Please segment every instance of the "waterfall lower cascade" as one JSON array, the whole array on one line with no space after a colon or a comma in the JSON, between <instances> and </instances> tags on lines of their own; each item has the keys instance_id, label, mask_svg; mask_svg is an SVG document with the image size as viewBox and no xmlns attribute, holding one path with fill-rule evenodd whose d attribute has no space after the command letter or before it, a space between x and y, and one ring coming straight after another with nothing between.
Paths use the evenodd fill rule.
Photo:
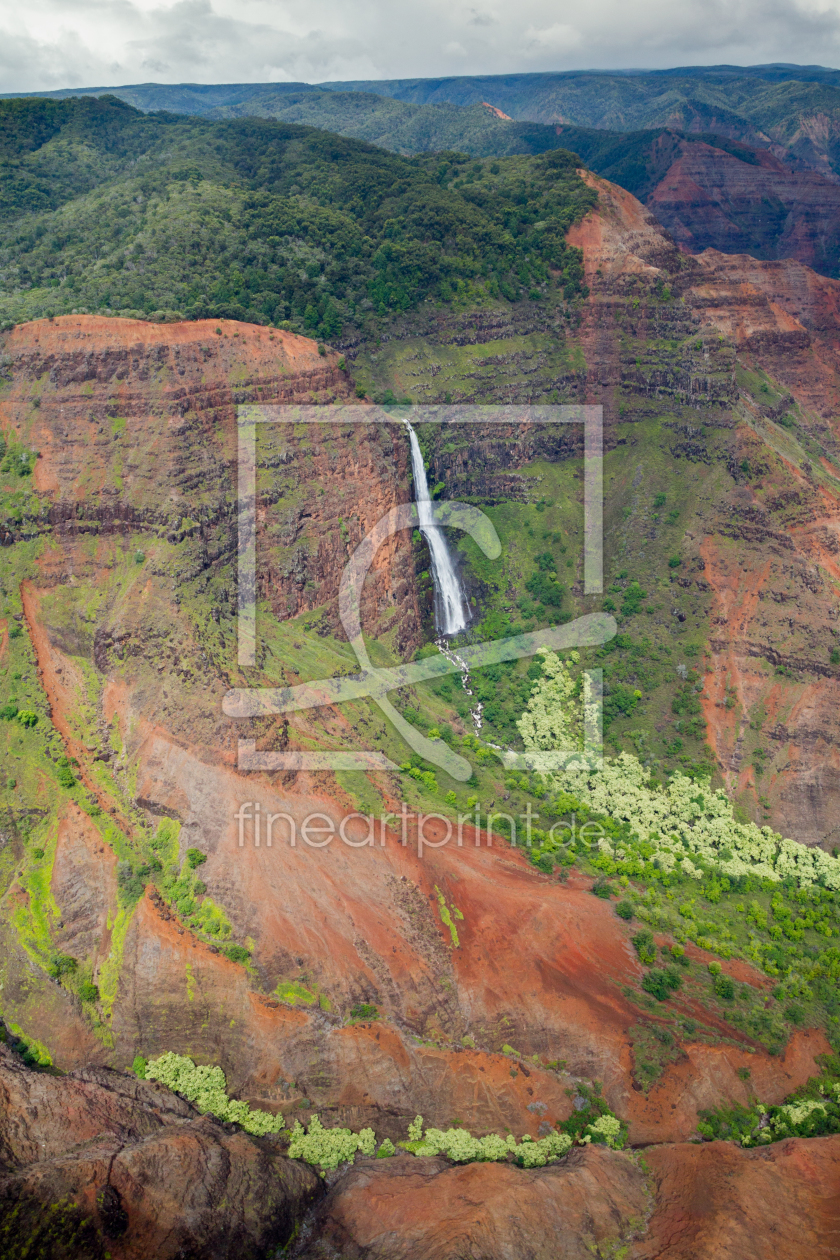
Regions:
<instances>
[{"instance_id":1,"label":"waterfall lower cascade","mask_svg":"<svg viewBox=\"0 0 840 1260\"><path fill-rule=\"evenodd\" d=\"M428 544L431 557L435 610L435 622L438 633L445 636L451 636L465 629L470 618L469 608L463 587L454 566L447 542L442 530L434 521L426 472L417 436L411 424L406 421L410 442L411 456L415 495L418 512L419 527Z\"/></svg>"}]
</instances>

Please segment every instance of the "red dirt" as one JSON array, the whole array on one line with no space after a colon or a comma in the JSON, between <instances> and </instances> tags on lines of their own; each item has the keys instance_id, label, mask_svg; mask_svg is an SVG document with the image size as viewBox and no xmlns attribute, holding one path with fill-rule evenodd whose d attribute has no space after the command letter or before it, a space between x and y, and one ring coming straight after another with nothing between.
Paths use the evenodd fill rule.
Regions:
<instances>
[{"instance_id":1,"label":"red dirt","mask_svg":"<svg viewBox=\"0 0 840 1260\"><path fill-rule=\"evenodd\" d=\"M825 1260L840 1255L840 1135L806 1140L792 1139L755 1150L745 1150L731 1143L719 1142L699 1145L663 1146L644 1152L656 1180L656 1207L649 1224L649 1235L630 1252L632 1260L766 1260L771 1255L783 1260Z\"/></svg>"},{"instance_id":2,"label":"red dirt","mask_svg":"<svg viewBox=\"0 0 840 1260\"><path fill-rule=\"evenodd\" d=\"M706 560L705 580L714 590L711 647L714 663L702 702L709 740L727 783L752 813L784 834L831 849L840 839L837 808L840 803L840 678L826 664L834 633L834 588L840 574L840 551L836 551L840 518L840 497L785 456L774 456L786 492L795 503L780 523L766 510L757 489L738 485L707 522L708 535L694 546L697 557ZM570 231L569 242L583 247L586 278L591 290L581 335L588 363L587 400L604 404L608 428L617 417L614 390L621 389L621 328L634 275L667 282L696 320L698 331L715 330L735 343L742 366L761 368L784 387L802 410L805 426L835 425L840 409L840 342L840 282L822 277L792 259L772 263L708 250L695 257L682 256L637 199L589 173L583 177L599 194L600 206ZM749 723L763 713L776 721L763 721L769 758L760 781L750 761ZM744 416L736 438L744 449L764 444L749 427L762 421L754 401L742 399ZM811 677L811 683L796 682L800 669ZM735 705L726 707L727 685Z\"/></svg>"},{"instance_id":3,"label":"red dirt","mask_svg":"<svg viewBox=\"0 0 840 1260\"><path fill-rule=\"evenodd\" d=\"M643 1176L632 1164L600 1146L577 1151L560 1165L529 1171L498 1164L475 1164L454 1168L442 1160L395 1157L381 1163L361 1163L342 1179L316 1216L310 1243L302 1251L305 1259L338 1254L375 1260L449 1260L457 1255L484 1260L556 1260L590 1260L590 1256L611 1254L642 1216L647 1206Z\"/></svg>"},{"instance_id":4,"label":"red dirt","mask_svg":"<svg viewBox=\"0 0 840 1260\"><path fill-rule=\"evenodd\" d=\"M110 951L110 925L117 913L116 858L111 849L105 845L91 820L71 799L63 806L59 818L56 853L52 868L51 890L61 913L61 927L56 930L54 939L60 951L78 959L92 958L95 967Z\"/></svg>"}]
</instances>

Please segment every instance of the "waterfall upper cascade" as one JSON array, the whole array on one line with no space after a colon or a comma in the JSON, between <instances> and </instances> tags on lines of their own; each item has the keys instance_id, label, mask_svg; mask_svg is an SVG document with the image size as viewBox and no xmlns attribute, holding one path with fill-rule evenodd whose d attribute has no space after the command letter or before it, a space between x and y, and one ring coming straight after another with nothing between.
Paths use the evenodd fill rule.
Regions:
<instances>
[{"instance_id":1,"label":"waterfall upper cascade","mask_svg":"<svg viewBox=\"0 0 840 1260\"><path fill-rule=\"evenodd\" d=\"M441 635L454 635L465 628L470 618L469 608L464 590L454 566L447 542L442 530L434 521L426 472L417 436L411 424L406 420L409 435L416 504L418 509L419 526L428 544L431 557L434 592L436 628Z\"/></svg>"}]
</instances>

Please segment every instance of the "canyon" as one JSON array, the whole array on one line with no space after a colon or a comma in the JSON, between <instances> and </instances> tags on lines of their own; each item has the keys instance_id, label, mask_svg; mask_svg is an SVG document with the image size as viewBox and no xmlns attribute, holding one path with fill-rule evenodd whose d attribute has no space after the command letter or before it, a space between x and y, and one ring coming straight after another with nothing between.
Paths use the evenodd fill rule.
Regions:
<instances>
[{"instance_id":1,"label":"canyon","mask_svg":"<svg viewBox=\"0 0 840 1260\"><path fill-rule=\"evenodd\" d=\"M659 1007L638 1002L642 968L628 925L579 870L562 879L538 870L501 835L431 848L378 820L371 836L318 849L288 842L310 817L398 813L407 788L396 772L248 771L240 764L240 739L269 752L375 743L377 722L363 705L233 721L221 709L227 690L358 672L339 630L336 592L349 555L386 511L411 499L407 435L380 410L371 424L273 427L258 445L258 653L252 668L237 658L237 411L243 404L374 408L383 391L421 403L580 401L604 406L608 570L628 569L660 594L643 624L653 640L703 643L703 735L683 736L697 757L707 741L717 776L749 817L828 851L839 841L837 616L840 544L837 332L840 285L801 264L707 251L689 257L632 195L586 172L599 203L567 235L582 252L588 296L559 308L542 301L396 316L381 337L323 344L284 330L222 319L167 323L71 314L31 321L1 334L0 424L13 457L33 469L15 481L3 527L3 632L0 659L39 721L26 731L5 722L0 917L0 989L9 1045L0 1045L0 1230L30 1232L46 1257L263 1255L293 1239L299 1256L503 1257L608 1254L648 1257L760 1257L771 1236L787 1256L837 1252L839 1136L789 1140L761 1150L695 1141L698 1109L782 1100L817 1073L832 1045L822 1027L794 1028L780 1054L731 1022L708 988L687 986L669 1005L690 1027L647 1088L637 1072L638 1031L666 1027ZM594 1081L628 1128L631 1156L592 1144L541 1170L398 1156L321 1179L269 1137L254 1140L127 1069L168 1049L223 1066L231 1092L256 1107L403 1140L410 1121L532 1136L572 1115L581 1084ZM524 427L450 448L440 434L428 441L429 481L454 496L534 502L548 461L574 463L579 442L554 447ZM378 552L364 590L362 624L387 658L410 658L430 636L432 601L422 540L402 532ZM224 938L197 931L162 879L198 852L205 902L229 928ZM672 500L690 504L675 544L643 492L664 467ZM672 668L644 720L661 758L676 679ZM769 1004L774 981L747 960L728 959L722 972ZM244 800L286 820L271 846L236 821ZM95 1004L48 971L54 956L74 958L99 993ZM56 1075L23 1064L10 1043L19 1037ZM481 782L491 806L507 799L500 770ZM171 1197L173 1175L195 1188L187 1213ZM127 899L124 879L144 861L146 886ZM568 586L577 614L591 609L574 570ZM714 954L689 944L690 964L705 975ZM43 1206L65 1202L69 1218L39 1220ZM642 717L614 727L628 741Z\"/></svg>"}]
</instances>

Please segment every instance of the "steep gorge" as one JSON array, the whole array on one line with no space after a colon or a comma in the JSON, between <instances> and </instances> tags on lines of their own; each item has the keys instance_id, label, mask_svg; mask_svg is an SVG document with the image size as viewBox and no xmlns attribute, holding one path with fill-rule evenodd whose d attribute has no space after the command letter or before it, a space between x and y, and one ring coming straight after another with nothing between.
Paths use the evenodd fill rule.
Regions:
<instances>
[{"instance_id":1,"label":"steep gorge","mask_svg":"<svg viewBox=\"0 0 840 1260\"><path fill-rule=\"evenodd\" d=\"M29 732L6 723L0 974L4 1013L65 1070L128 1064L170 1048L225 1067L232 1090L256 1104L306 1119L313 1113L398 1139L417 1110L431 1123L532 1133L570 1113L576 1083L597 1078L636 1145L677 1143L657 1154L656 1177L682 1195L697 1109L725 1099L778 1101L815 1072L815 1056L830 1049L822 1030L797 1031L779 1057L726 1022L726 1012L697 988L675 1001L679 1014L700 1024L646 1093L636 1077L629 1035L641 1016L631 990L643 974L627 928L579 875L563 883L539 873L501 839L429 850L379 829L371 846L313 849L239 832L237 811L246 799L300 824L311 813L398 809L402 784L390 773L368 782L322 773L245 773L237 763L237 736L254 738L265 750L343 745L378 732L365 707L237 725L221 713L226 688L357 672L338 630L334 594L349 551L390 507L409 498L407 442L389 425L341 426L326 436L271 431L260 448L262 532L259 598L267 629L253 672L235 663L236 404L356 401L354 386L337 353L290 334L229 322L161 325L69 315L24 325L5 335L0 417L13 459L33 460L34 472L13 480L3 540L5 620L25 633L3 640L1 665L16 661L17 687L41 719ZM583 249L591 295L575 314L529 304L439 319L434 330L406 319L381 346L346 347L358 379L424 400L602 402L615 500L606 513L608 558L644 577L667 543L640 488L659 459L677 487L703 485L696 520L680 539L681 566L662 576L664 605L650 614L651 633L709 635L704 715L721 774L749 809L795 837L831 846L838 793L835 640L840 475L834 470L837 285L796 264L680 253L633 198L594 178L601 205L571 235ZM136 900L124 898L119 863L147 858L161 818L181 825L164 861L180 865L198 848L206 897L226 916L239 958L195 931L151 881ZM451 494L534 496L527 469L535 459L576 455L575 440L551 450L524 433L514 443L483 440L465 453L432 446L429 465ZM421 643L424 605L415 575L416 543L404 536L378 558L365 589L364 625L404 659ZM570 1170L528 1175L532 1203L557 1202L565 1178L605 1194L613 1156L580 1152ZM509 1170L429 1167L413 1173L386 1166L399 1194L410 1177L476 1181L477 1197L525 1193L495 1184ZM46 971L55 950L78 958L100 990L96 1009ZM623 1238L647 1209L642 1178L628 1171L613 1204ZM368 1227L335 1197L321 1226L327 1239L361 1237ZM725 970L760 994L768 978L735 960ZM459 909L457 949L440 913L440 896ZM179 1116L213 1144L232 1144L208 1122ZM768 1152L739 1156L762 1186ZM72 758L79 787L59 790L62 757ZM26 830L44 825L45 851L34 863ZM761 739L773 744L757 782L753 750ZM33 869L46 884L42 907L32 905ZM404 1255L433 1254L423 1231ZM598 1242L610 1236L609 1212L591 1227ZM352 1017L362 1003L375 1004L383 1019ZM358 1254L395 1254L386 1238ZM350 1203L378 1194L375 1177Z\"/></svg>"}]
</instances>

